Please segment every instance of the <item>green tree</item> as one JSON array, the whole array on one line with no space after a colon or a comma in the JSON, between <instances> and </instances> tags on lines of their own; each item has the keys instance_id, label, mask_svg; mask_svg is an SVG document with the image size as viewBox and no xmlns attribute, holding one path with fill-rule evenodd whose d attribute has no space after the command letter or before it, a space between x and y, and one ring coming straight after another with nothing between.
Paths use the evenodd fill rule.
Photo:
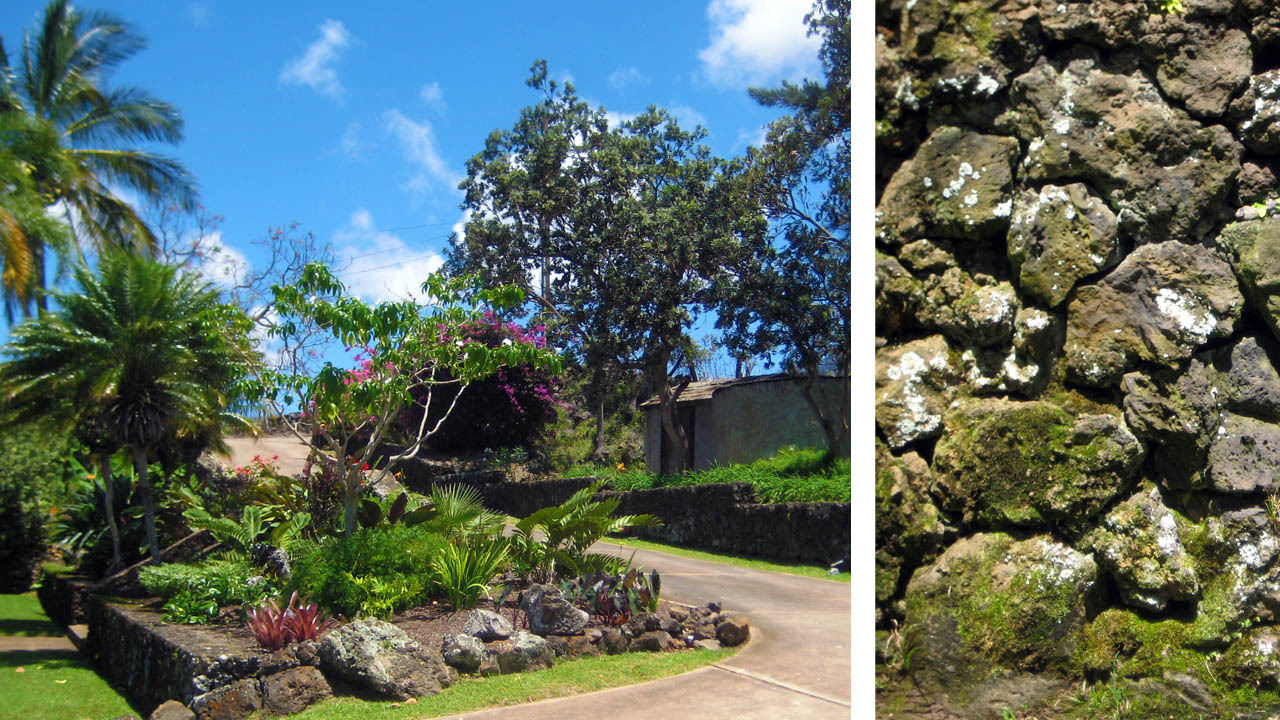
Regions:
<instances>
[{"instance_id":1,"label":"green tree","mask_svg":"<svg viewBox=\"0 0 1280 720\"><path fill-rule=\"evenodd\" d=\"M354 372L327 363L314 375L294 371L261 369L242 384L247 395L269 405L294 434L326 462L342 469L345 484L344 527L348 536L355 530L357 509L366 478L389 431L399 426L406 407L415 403L421 411L415 428L409 428L409 445L386 461L389 467L418 453L426 440L439 428L471 382L492 375L503 367L527 365L559 372L559 358L553 353L523 341L488 347L469 338L464 327L479 320L484 307L503 311L523 302L523 295L517 287L484 288L472 277L446 279L432 274L421 287L428 303L411 300L370 305L350 295L324 264L308 263L296 284L274 287L275 305L281 321L274 332L288 334L295 323L315 323L348 347L361 348L370 361ZM432 405L442 385L457 386L442 414ZM301 417L288 415L286 408L300 407ZM368 439L357 449L357 439Z\"/></svg>"},{"instance_id":2,"label":"green tree","mask_svg":"<svg viewBox=\"0 0 1280 720\"><path fill-rule=\"evenodd\" d=\"M764 148L749 150L744 181L752 198L763 206L771 221L772 241L758 244L753 255L734 271L739 281L723 288L718 323L734 351L745 354L779 354L782 368L801 377L801 391L820 422L832 452L848 429L848 410L833 414L823 408L814 391L819 377L825 373L849 375L851 247L850 242L850 131L849 0L819 0L806 18L810 31L823 37L820 55L825 78L821 83L809 79L798 85L784 82L781 88L750 91L760 104L787 109L790 113L771 123Z\"/></svg>"},{"instance_id":3,"label":"green tree","mask_svg":"<svg viewBox=\"0 0 1280 720\"><path fill-rule=\"evenodd\" d=\"M471 212L465 231L449 251L452 272L471 272L521 286L544 316L554 337L575 336L574 350L589 374L597 430L594 456L603 453L606 382L609 370L643 370L649 390L660 394L667 437L680 448L688 443L674 418L674 400L679 388L670 382L673 359L686 342L696 308L712 303L711 286L733 281L723 270L742 247L741 234L759 226L736 186L720 182L736 172L736 166L713 157L703 144L704 130L683 131L667 112L654 108L611 130L602 109L593 109L577 98L571 85L559 86L547 79L545 62L535 62L528 84L544 94L543 102L524 110L513 131L492 133L484 151L469 162L464 207Z\"/></svg>"},{"instance_id":4,"label":"green tree","mask_svg":"<svg viewBox=\"0 0 1280 720\"><path fill-rule=\"evenodd\" d=\"M177 160L133 147L146 142L179 143L183 125L179 111L136 87L108 88L105 83L112 70L144 47L144 40L122 21L104 12L83 13L73 8L68 0L54 0L45 7L37 32L24 34L19 71L11 72L2 44L0 48L0 113L22 113L28 116L38 136L57 138L56 154L24 157L33 186L51 204L58 201L89 241L100 247L115 245L150 249L155 246L155 235L135 210L109 190L110 183L135 190L146 200L172 199L188 209L195 206L194 180ZM46 287L44 264L46 247L62 248L39 233L27 235L37 291ZM33 300L43 310L48 304L38 293Z\"/></svg>"},{"instance_id":5,"label":"green tree","mask_svg":"<svg viewBox=\"0 0 1280 720\"><path fill-rule=\"evenodd\" d=\"M6 400L3 420L29 415L47 415L77 426L96 427L108 437L91 450L108 455L115 446L130 450L144 504L147 534L153 562L159 559L154 503L148 469L159 445L192 436L206 437L224 416L234 382L253 365L247 337L250 323L241 311L219 302L216 289L194 276L129 252L109 251L101 256L97 275L82 266L74 272L79 291L55 294L59 308L17 326L5 351L11 359L0 367L0 387Z\"/></svg>"}]
</instances>

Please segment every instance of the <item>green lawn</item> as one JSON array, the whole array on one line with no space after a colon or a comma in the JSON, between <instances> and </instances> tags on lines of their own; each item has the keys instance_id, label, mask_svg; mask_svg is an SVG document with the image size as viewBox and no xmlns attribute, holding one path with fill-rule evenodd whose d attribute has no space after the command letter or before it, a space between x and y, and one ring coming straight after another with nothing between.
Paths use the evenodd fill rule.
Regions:
<instances>
[{"instance_id":1,"label":"green lawn","mask_svg":"<svg viewBox=\"0 0 1280 720\"><path fill-rule=\"evenodd\" d=\"M95 672L83 656L73 650L0 650L0 698L4 698L4 716L32 720L53 720L106 719L135 714L129 703ZM61 630L44 615L33 593L20 595L0 595L0 636L34 637L62 635Z\"/></svg>"},{"instance_id":2,"label":"green lawn","mask_svg":"<svg viewBox=\"0 0 1280 720\"><path fill-rule=\"evenodd\" d=\"M851 583L851 572L846 572L830 575L827 567L743 557L701 550L692 549L636 538L627 538L609 537L604 541L633 548L658 551L680 556L762 570L818 578L847 583Z\"/></svg>"}]
</instances>

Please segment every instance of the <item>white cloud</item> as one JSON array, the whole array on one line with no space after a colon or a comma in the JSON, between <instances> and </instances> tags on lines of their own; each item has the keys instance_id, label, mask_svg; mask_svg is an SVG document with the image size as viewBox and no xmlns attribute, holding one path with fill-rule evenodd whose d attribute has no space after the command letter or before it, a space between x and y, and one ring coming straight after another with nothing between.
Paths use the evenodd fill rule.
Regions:
<instances>
[{"instance_id":1,"label":"white cloud","mask_svg":"<svg viewBox=\"0 0 1280 720\"><path fill-rule=\"evenodd\" d=\"M250 264L244 254L222 242L222 231L214 231L202 237L199 244L207 249L207 253L200 262L199 271L205 279L223 289L229 289L241 282L246 278L251 268Z\"/></svg>"},{"instance_id":2,"label":"white cloud","mask_svg":"<svg viewBox=\"0 0 1280 720\"><path fill-rule=\"evenodd\" d=\"M612 111L606 111L605 115L607 124L610 129L615 129L619 127L624 123L631 121L637 117L640 113L627 113Z\"/></svg>"},{"instance_id":3,"label":"white cloud","mask_svg":"<svg viewBox=\"0 0 1280 720\"><path fill-rule=\"evenodd\" d=\"M644 86L650 83L650 78L634 67L628 67L624 68L618 68L611 73L608 79L610 85L617 89L621 90L628 86Z\"/></svg>"},{"instance_id":4,"label":"white cloud","mask_svg":"<svg viewBox=\"0 0 1280 720\"><path fill-rule=\"evenodd\" d=\"M345 91L333 66L338 60L342 50L351 44L354 38L340 21L328 19L320 27L320 38L309 45L302 55L286 64L279 77L280 83L302 85L310 87L318 93L339 100Z\"/></svg>"},{"instance_id":5,"label":"white cloud","mask_svg":"<svg viewBox=\"0 0 1280 720\"><path fill-rule=\"evenodd\" d=\"M359 209L351 215L346 225L334 234L334 243L343 270L338 275L349 290L367 302L378 302L403 299L421 295L420 287L430 273L440 270L445 260L438 252L408 246L401 238L387 231L378 230L371 213L364 209Z\"/></svg>"},{"instance_id":6,"label":"white cloud","mask_svg":"<svg viewBox=\"0 0 1280 720\"><path fill-rule=\"evenodd\" d=\"M361 138L361 127L359 123L350 123L345 129L341 138L340 145L342 153L353 159L363 159L364 151L367 147Z\"/></svg>"},{"instance_id":7,"label":"white cloud","mask_svg":"<svg viewBox=\"0 0 1280 720\"><path fill-rule=\"evenodd\" d=\"M430 107L438 112L443 113L446 105L443 96L443 91L438 82L433 82L429 84L423 85L419 92L420 99Z\"/></svg>"},{"instance_id":8,"label":"white cloud","mask_svg":"<svg viewBox=\"0 0 1280 720\"><path fill-rule=\"evenodd\" d=\"M454 192L463 177L448 165L440 154L434 131L429 121L418 123L413 121L398 110L392 109L384 114L384 126L399 142L408 160L421 167L421 172L409 180L409 188L418 191L427 191L433 186L443 186Z\"/></svg>"},{"instance_id":9,"label":"white cloud","mask_svg":"<svg viewBox=\"0 0 1280 720\"><path fill-rule=\"evenodd\" d=\"M810 0L711 0L707 10L712 35L710 44L699 53L704 75L715 84L733 87L765 84L783 79L796 80L815 73L818 67L817 55L821 42L820 38L807 36L807 26L802 19L812 6Z\"/></svg>"},{"instance_id":10,"label":"white cloud","mask_svg":"<svg viewBox=\"0 0 1280 720\"><path fill-rule=\"evenodd\" d=\"M451 230L453 237L454 246L460 246L465 240L465 228L466 224L470 219L473 213L472 209L468 208L463 211L459 220L452 225Z\"/></svg>"},{"instance_id":11,"label":"white cloud","mask_svg":"<svg viewBox=\"0 0 1280 720\"><path fill-rule=\"evenodd\" d=\"M767 134L769 127L767 124L763 124L754 129L740 128L738 131L734 149L745 148L748 146L753 146L759 148L763 146L767 138Z\"/></svg>"},{"instance_id":12,"label":"white cloud","mask_svg":"<svg viewBox=\"0 0 1280 720\"><path fill-rule=\"evenodd\" d=\"M682 130L689 131L700 125L706 127L707 121L704 115L688 105L677 104L669 106L668 110L678 123Z\"/></svg>"}]
</instances>

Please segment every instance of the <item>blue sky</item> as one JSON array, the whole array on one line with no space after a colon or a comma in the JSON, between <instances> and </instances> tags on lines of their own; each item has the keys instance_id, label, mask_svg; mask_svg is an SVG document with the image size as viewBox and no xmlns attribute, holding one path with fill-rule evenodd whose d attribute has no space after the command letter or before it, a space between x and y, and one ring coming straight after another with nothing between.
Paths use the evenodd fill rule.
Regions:
<instances>
[{"instance_id":1,"label":"blue sky","mask_svg":"<svg viewBox=\"0 0 1280 720\"><path fill-rule=\"evenodd\" d=\"M418 286L424 273L439 266L441 249L461 216L458 186L467 159L481 150L489 132L511 127L523 107L539 99L524 83L533 60L545 57L552 77L571 80L581 96L623 117L655 104L669 109L686 125L701 124L710 132L708 143L718 155L735 155L762 138L762 129L778 112L757 106L746 94L747 87L818 75L817 38L807 38L802 20L810 0L716 0L628 3L596 2L504 3L417 2L374 11L348 2L139 2L104 0L78 6L109 11L136 27L149 44L111 77L111 85L137 85L180 108L187 123L182 145L157 149L180 158L198 179L203 206L225 218L217 237L233 260L260 264L249 241L266 236L268 227L295 222L333 245L344 262L343 280L367 300L384 299ZM15 62L24 29L35 28L42 4L28 0L11 0L0 7L0 35Z\"/></svg>"}]
</instances>

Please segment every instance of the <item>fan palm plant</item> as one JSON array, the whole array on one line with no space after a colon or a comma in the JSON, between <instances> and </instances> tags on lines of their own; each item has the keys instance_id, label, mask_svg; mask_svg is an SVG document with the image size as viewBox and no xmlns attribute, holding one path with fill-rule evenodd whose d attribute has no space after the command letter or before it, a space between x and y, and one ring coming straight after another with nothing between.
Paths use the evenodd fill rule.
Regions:
<instances>
[{"instance_id":1,"label":"fan palm plant","mask_svg":"<svg viewBox=\"0 0 1280 720\"><path fill-rule=\"evenodd\" d=\"M37 153L23 159L36 190L49 204L60 203L68 219L98 247L114 245L154 248L156 236L133 208L114 194L111 185L131 188L147 201L170 200L189 210L195 207L194 180L177 160L136 148L139 143L181 141L183 123L180 113L172 106L154 98L138 87L108 88L104 82L114 68L143 48L144 40L122 21L104 12L83 13L73 8L68 0L54 0L45 7L37 32L25 34L16 72L11 69L2 43L0 47L0 114L25 114L32 137L54 137L53 153ZM45 287L44 262L46 246L62 255L62 248L43 232L22 234L30 251L30 264L37 292ZM38 292L31 296L14 292L15 300L47 308L45 299ZM13 244L13 224L0 224L0 246Z\"/></svg>"},{"instance_id":2,"label":"fan palm plant","mask_svg":"<svg viewBox=\"0 0 1280 720\"><path fill-rule=\"evenodd\" d=\"M147 533L153 559L158 559L154 504L148 473L149 460L159 443L208 430L229 404L228 390L245 371L250 357L247 335L250 323L241 312L218 302L216 290L192 275L130 253L112 250L101 255L97 276L82 266L74 272L80 291L56 294L59 309L17 326L5 351L13 359L0 366L0 389L6 401L0 420L32 414L50 414L82 421L91 418L102 425L111 441L130 451L145 509Z\"/></svg>"}]
</instances>

